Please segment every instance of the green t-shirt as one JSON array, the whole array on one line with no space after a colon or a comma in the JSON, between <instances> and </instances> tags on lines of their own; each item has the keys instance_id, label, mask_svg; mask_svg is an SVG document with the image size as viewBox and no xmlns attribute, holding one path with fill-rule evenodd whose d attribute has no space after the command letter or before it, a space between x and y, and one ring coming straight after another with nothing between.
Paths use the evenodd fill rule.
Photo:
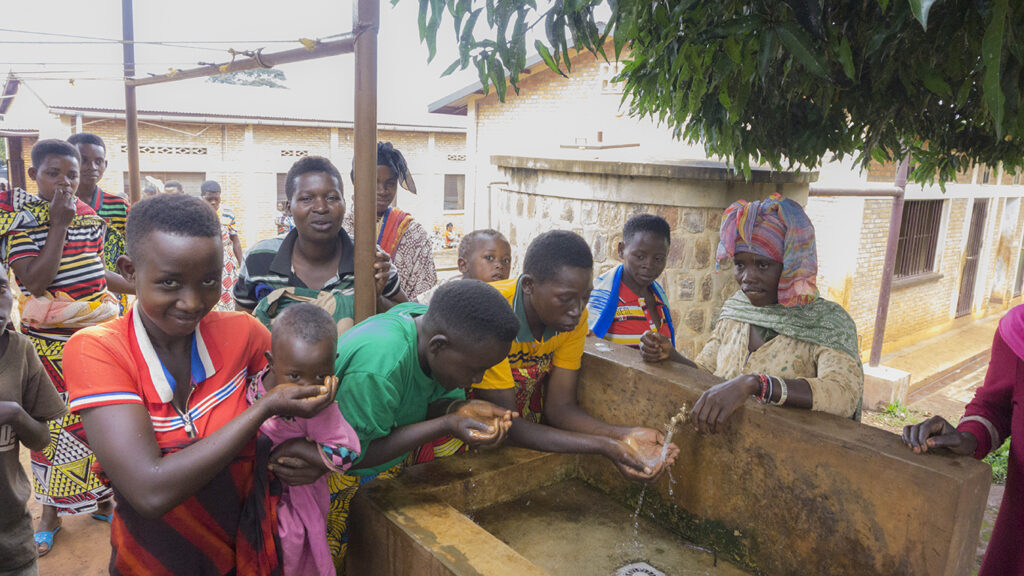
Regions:
<instances>
[{"instance_id":1,"label":"green t-shirt","mask_svg":"<svg viewBox=\"0 0 1024 576\"><path fill-rule=\"evenodd\" d=\"M427 311L427 306L415 303L403 303L386 312L372 317L350 329L339 340L335 371L340 380L336 399L342 414L358 435L363 456L368 454L371 441L387 436L396 428L425 421L429 404L443 398L464 399L466 394L460 389L448 391L421 369L418 358L416 325L414 319ZM406 457L405 453L388 462L372 468L349 471L355 475L364 476L375 475L399 463Z\"/></svg>"}]
</instances>

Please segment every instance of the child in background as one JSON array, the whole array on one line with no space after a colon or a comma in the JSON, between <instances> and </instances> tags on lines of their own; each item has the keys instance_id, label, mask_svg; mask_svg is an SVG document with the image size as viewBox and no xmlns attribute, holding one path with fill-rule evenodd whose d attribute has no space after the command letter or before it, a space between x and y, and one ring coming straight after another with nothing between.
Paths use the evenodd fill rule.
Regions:
<instances>
[{"instance_id":1,"label":"child in background","mask_svg":"<svg viewBox=\"0 0 1024 576\"><path fill-rule=\"evenodd\" d=\"M47 421L63 417L67 408L49 378L30 340L25 336L8 329L13 301L6 270L0 267L0 574L36 575L37 550L33 538L31 516L25 503L31 492L30 484L19 461L19 442L32 450L41 450L46 447L50 439Z\"/></svg>"},{"instance_id":2,"label":"child in background","mask_svg":"<svg viewBox=\"0 0 1024 576\"><path fill-rule=\"evenodd\" d=\"M511 249L509 243L501 233L492 229L475 230L463 237L459 245L457 262L460 275L451 278L440 283L433 288L416 297L416 301L423 304L429 304L434 293L440 286L453 280L462 279L473 279L485 282L494 282L509 279L511 264Z\"/></svg>"},{"instance_id":3,"label":"child in background","mask_svg":"<svg viewBox=\"0 0 1024 576\"><path fill-rule=\"evenodd\" d=\"M453 229L453 223L450 222L446 224L445 230L442 236L443 240L443 246L446 250L452 248L455 244L456 236Z\"/></svg>"},{"instance_id":4,"label":"child in background","mask_svg":"<svg viewBox=\"0 0 1024 576\"><path fill-rule=\"evenodd\" d=\"M648 332L660 334L668 346L675 346L674 330L665 292L657 280L664 270L671 241L669 224L661 217L650 214L636 214L624 224L622 241L618 243L618 256L623 264L598 276L588 304L588 319L591 332L598 337L639 349L641 337Z\"/></svg>"},{"instance_id":5,"label":"child in background","mask_svg":"<svg viewBox=\"0 0 1024 576\"><path fill-rule=\"evenodd\" d=\"M254 401L284 381L311 387L323 385L330 379L336 381L333 374L338 330L332 316L315 304L299 303L285 309L273 322L271 352L267 354L268 365L253 381L250 387L250 402ZM285 486L277 511L278 534L281 543L285 576L319 575L334 576L335 569L326 540L326 520L330 498L326 475L313 483L299 486ZM307 438L319 445L325 466L334 472L344 473L358 456L360 445L355 432L335 404L327 407L312 418L300 419L276 416L265 421L260 429L276 446L291 438Z\"/></svg>"}]
</instances>

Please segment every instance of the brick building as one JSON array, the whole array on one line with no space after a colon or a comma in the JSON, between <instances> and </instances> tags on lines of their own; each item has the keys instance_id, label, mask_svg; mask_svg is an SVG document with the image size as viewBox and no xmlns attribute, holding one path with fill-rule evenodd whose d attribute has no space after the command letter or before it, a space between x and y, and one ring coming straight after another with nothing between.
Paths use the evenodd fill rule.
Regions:
<instances>
[{"instance_id":1,"label":"brick building","mask_svg":"<svg viewBox=\"0 0 1024 576\"><path fill-rule=\"evenodd\" d=\"M275 234L274 221L284 197L284 176L291 165L301 156L318 155L330 157L342 172L347 197L353 188L348 175L352 159L352 94L319 94L289 90L216 84L200 80L139 89L139 139L141 175L182 182L187 193L198 194L201 181L211 179L221 182L225 202L239 217L243 247ZM40 138L64 138L81 131L96 133L106 141L109 166L101 186L111 192L124 193L127 176L127 148L124 123L123 87L117 82L79 82L74 85L20 81L12 75L3 89L5 110L0 112L0 136L7 137L12 182L32 190L33 184L24 177L32 144ZM465 138L464 119L429 115L412 109L378 110L378 140L390 141L405 154L420 191L416 196L401 190L397 204L414 215L430 230L452 220L462 227Z\"/></svg>"},{"instance_id":2,"label":"brick building","mask_svg":"<svg viewBox=\"0 0 1024 576\"><path fill-rule=\"evenodd\" d=\"M717 234L704 239L705 229L714 229L718 216L703 213L723 209L723 202L745 197L754 198L773 191L771 182L782 182L791 178L763 176L767 184L747 187L733 180L721 192L716 180L690 184L663 180L654 196L624 190L617 198L607 197L624 205L616 221L600 221L603 236L544 207L549 204L538 197L532 204L527 194L558 178L560 189L546 194L565 199L607 196L607 188L639 184L646 167L669 164L714 165L701 148L672 138L670 130L650 119L632 119L621 104L621 88L612 81L618 67L584 52L574 56L568 79L552 73L537 56L530 60L517 94L511 90L502 104L494 92L484 95L477 82L430 105L430 111L445 115L467 115L467 218L477 227L490 225L515 234L514 249L524 251L529 239L520 229L581 228L597 254L606 254L609 261L599 266L615 264L614 243L602 248L601 241L614 242L621 220L634 211L652 211L668 216L674 237L682 240L680 251L664 278L691 337L699 345L711 324L709 318L688 323L685 318L689 310L706 309L700 298L705 275L711 272L703 258L706 241L717 242ZM884 350L892 350L949 328L956 323L1005 309L1020 300L1024 194L1021 178L998 169L976 168L942 190L909 185ZM818 231L819 284L823 294L845 306L857 324L865 359L871 346L892 198L825 198L778 184L782 191L804 203ZM823 166L814 187L870 187L876 183L893 183L895 166L873 166L863 173L848 162ZM619 164L625 183L614 180L620 176L600 175L585 167L591 163ZM731 278L714 280L715 302L720 304L720 293L736 288ZM556 162L563 167L560 177L545 168ZM518 206L523 196L527 210Z\"/></svg>"}]
</instances>

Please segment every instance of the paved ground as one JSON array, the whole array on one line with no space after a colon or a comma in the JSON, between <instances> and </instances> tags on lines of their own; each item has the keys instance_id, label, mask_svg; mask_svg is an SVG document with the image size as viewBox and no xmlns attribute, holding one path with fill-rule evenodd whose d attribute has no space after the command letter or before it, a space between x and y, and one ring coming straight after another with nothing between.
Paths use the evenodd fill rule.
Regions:
<instances>
[{"instance_id":1,"label":"paved ground","mask_svg":"<svg viewBox=\"0 0 1024 576\"><path fill-rule=\"evenodd\" d=\"M910 391L912 393L933 381L957 370L963 362L975 359L980 355L986 355L991 347L992 341L1000 316L996 316L960 325L945 333L889 354L882 356L882 364L911 373Z\"/></svg>"}]
</instances>

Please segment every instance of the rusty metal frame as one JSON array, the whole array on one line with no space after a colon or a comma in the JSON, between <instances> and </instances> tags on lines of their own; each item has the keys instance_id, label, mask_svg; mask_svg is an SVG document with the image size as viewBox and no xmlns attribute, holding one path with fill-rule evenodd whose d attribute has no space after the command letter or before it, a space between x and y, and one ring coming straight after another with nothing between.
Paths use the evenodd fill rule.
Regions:
<instances>
[{"instance_id":1,"label":"rusty metal frame","mask_svg":"<svg viewBox=\"0 0 1024 576\"><path fill-rule=\"evenodd\" d=\"M875 323L868 366L875 367L880 363L891 294L905 198L905 191L909 173L909 165L910 157L908 153L899 166L892 186L841 189L831 188L810 188L809 197L889 197L893 198L882 276L876 311Z\"/></svg>"},{"instance_id":2,"label":"rusty metal frame","mask_svg":"<svg viewBox=\"0 0 1024 576\"><path fill-rule=\"evenodd\" d=\"M375 251L376 136L377 120L377 59L380 0L356 0L353 9L354 31L336 40L318 43L311 49L299 48L268 54L256 53L245 58L147 78L135 78L133 0L122 0L122 20L126 121L129 173L129 196L132 203L141 197L136 87L210 76L218 74L310 60L353 52L355 57L354 175L355 197L355 269L364 272L355 276L355 313L357 322L373 315L377 309L373 270Z\"/></svg>"}]
</instances>

